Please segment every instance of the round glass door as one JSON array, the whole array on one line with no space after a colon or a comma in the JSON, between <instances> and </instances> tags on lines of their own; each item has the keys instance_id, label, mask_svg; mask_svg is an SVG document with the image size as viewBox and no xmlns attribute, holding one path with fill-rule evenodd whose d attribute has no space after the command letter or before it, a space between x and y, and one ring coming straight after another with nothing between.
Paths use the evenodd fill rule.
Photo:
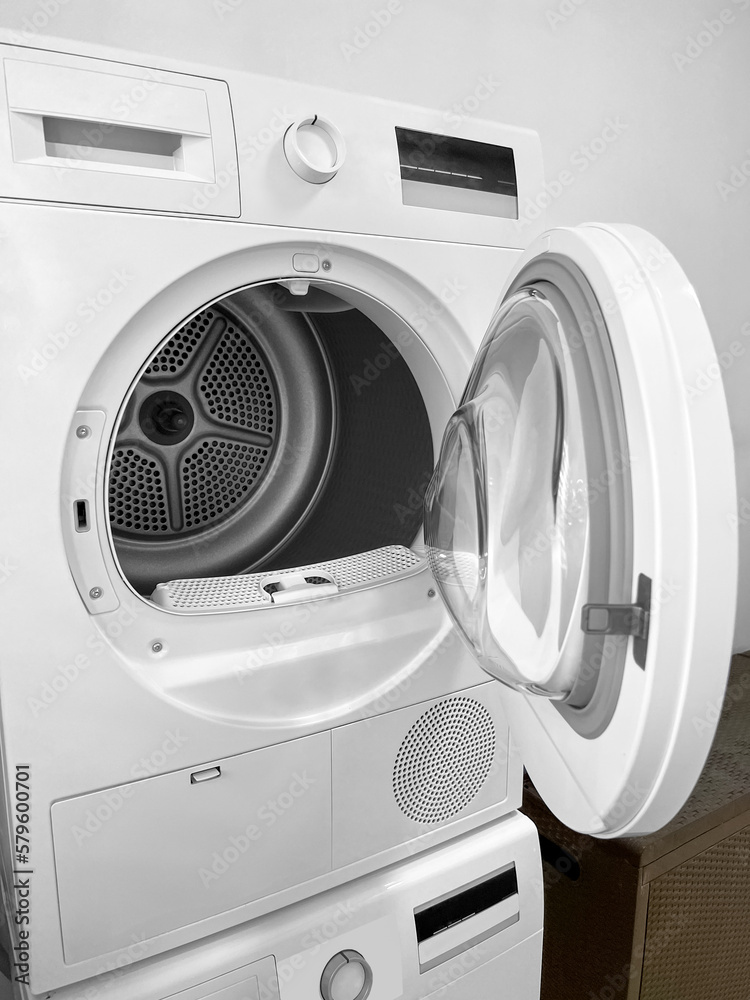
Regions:
<instances>
[{"instance_id":1,"label":"round glass door","mask_svg":"<svg viewBox=\"0 0 750 1000\"><path fill-rule=\"evenodd\" d=\"M582 609L589 604L624 604L630 597L631 562L628 541L629 479L627 449L612 356L593 311L580 295L563 296L558 285L540 281L517 290L503 305L482 346L460 406L446 430L440 460L427 497L426 539L434 576L453 619L485 669L509 686L554 700L585 704L592 698L603 662L613 671L625 645L605 633L591 635L582 629Z\"/></svg>"},{"instance_id":2,"label":"round glass door","mask_svg":"<svg viewBox=\"0 0 750 1000\"><path fill-rule=\"evenodd\" d=\"M470 374L460 406L449 423L426 501L425 536L436 585L456 626L481 666L502 683L502 704L524 764L545 804L569 827L602 837L651 833L670 820L688 797L706 759L714 723L706 720L706 706L722 704L734 628L738 539L731 520L736 507L732 436L721 386L693 401L684 392L696 372L716 363L716 351L693 289L671 254L650 234L632 227L590 225L544 233L522 256Z\"/></svg>"}]
</instances>

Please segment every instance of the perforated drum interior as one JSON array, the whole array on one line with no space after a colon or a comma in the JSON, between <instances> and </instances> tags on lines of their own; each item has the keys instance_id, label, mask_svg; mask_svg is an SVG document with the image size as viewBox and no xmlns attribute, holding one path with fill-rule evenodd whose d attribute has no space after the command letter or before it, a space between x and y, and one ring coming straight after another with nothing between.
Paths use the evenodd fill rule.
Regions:
<instances>
[{"instance_id":1,"label":"perforated drum interior","mask_svg":"<svg viewBox=\"0 0 750 1000\"><path fill-rule=\"evenodd\" d=\"M141 592L150 593L158 583L174 579L219 576L330 560L386 545L411 545L421 525L421 507L404 502L424 489L433 465L431 431L419 388L397 348L371 320L334 295L314 288L308 297L293 297L278 284L246 288L214 303L180 326L147 362L121 415L111 453L108 488L109 518L117 556L125 576ZM359 374L381 356L388 360L375 379L363 382Z\"/></svg>"},{"instance_id":2,"label":"perforated drum interior","mask_svg":"<svg viewBox=\"0 0 750 1000\"><path fill-rule=\"evenodd\" d=\"M142 537L158 532L169 537L220 520L252 493L274 448L277 402L267 365L250 336L218 308L209 308L190 321L169 341L149 365L137 385L120 429L113 457L109 490L111 523L118 534Z\"/></svg>"}]
</instances>

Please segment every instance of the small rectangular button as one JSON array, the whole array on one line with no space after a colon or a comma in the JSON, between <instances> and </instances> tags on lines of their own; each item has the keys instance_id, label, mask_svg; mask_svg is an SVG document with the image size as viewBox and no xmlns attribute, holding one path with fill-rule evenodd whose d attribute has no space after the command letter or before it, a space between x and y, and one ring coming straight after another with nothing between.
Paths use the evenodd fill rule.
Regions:
<instances>
[{"instance_id":1,"label":"small rectangular button","mask_svg":"<svg viewBox=\"0 0 750 1000\"><path fill-rule=\"evenodd\" d=\"M319 269L319 259L316 254L302 253L294 253L292 260L294 269L299 272L310 273L316 273Z\"/></svg>"}]
</instances>

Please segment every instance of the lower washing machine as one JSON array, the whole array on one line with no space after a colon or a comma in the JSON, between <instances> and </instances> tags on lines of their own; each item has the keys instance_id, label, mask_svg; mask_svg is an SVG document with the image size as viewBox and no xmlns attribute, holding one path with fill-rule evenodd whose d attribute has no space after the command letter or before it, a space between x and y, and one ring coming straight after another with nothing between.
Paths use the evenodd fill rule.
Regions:
<instances>
[{"instance_id":1,"label":"lower washing machine","mask_svg":"<svg viewBox=\"0 0 750 1000\"><path fill-rule=\"evenodd\" d=\"M0 679L4 797L2 864L7 946L17 996L240 1000L490 998L501 980L518 1000L538 997L542 917L539 847L533 826L518 813L523 764L550 806L571 827L603 837L646 832L665 824L687 797L707 756L733 638L737 554L733 452L724 398L718 385L696 397L684 390L692 373L716 362L711 338L688 280L658 239L632 227L591 225L545 233L518 208L543 185L537 136L527 130L465 120L451 133L438 113L168 59L143 67L133 55L37 37L35 47L2 46L5 116L0 123L3 225L3 481L9 485L2 535L6 621Z\"/></svg>"}]
</instances>

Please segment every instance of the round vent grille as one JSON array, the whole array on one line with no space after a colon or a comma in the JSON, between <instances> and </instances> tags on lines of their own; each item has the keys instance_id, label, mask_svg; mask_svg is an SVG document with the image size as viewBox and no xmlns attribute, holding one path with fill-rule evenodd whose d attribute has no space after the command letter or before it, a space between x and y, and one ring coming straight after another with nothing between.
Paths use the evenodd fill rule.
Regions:
<instances>
[{"instance_id":1,"label":"round vent grille","mask_svg":"<svg viewBox=\"0 0 750 1000\"><path fill-rule=\"evenodd\" d=\"M401 744L393 769L393 788L398 805L407 817L419 823L429 824L446 821L466 807L478 793L489 775L494 759L496 735L491 713L479 702L469 697L458 697L443 701L433 706L414 723Z\"/></svg>"},{"instance_id":2,"label":"round vent grille","mask_svg":"<svg viewBox=\"0 0 750 1000\"><path fill-rule=\"evenodd\" d=\"M114 534L134 538L168 538L214 525L247 500L259 484L275 443L277 402L268 367L249 332L218 307L210 307L182 327L152 360L135 390L116 440L109 485L110 518Z\"/></svg>"}]
</instances>

